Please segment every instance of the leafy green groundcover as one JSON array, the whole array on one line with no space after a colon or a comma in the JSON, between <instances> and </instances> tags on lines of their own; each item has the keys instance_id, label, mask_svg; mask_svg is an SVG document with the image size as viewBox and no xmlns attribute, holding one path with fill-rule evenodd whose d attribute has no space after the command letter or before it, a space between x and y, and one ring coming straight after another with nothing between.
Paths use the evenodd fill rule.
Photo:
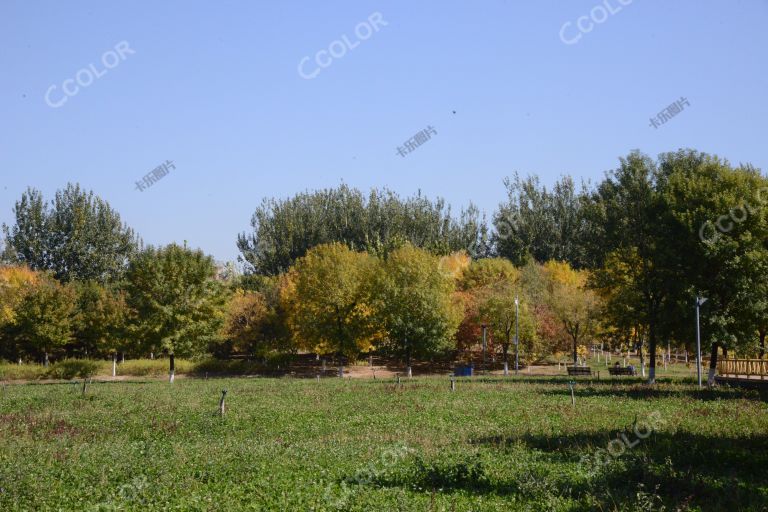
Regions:
<instances>
[{"instance_id":1,"label":"leafy green groundcover","mask_svg":"<svg viewBox=\"0 0 768 512\"><path fill-rule=\"evenodd\" d=\"M511 379L460 380L453 394L446 379L413 379L399 387L387 381L256 379L238 379L103 383L91 385L83 397L81 386L58 384L9 385L0 397L0 510L588 510L764 510L768 505L768 406L759 393L735 390L700 391L688 383L665 382L652 389L630 381L576 384L574 409L565 379ZM222 388L228 389L225 417L216 413Z\"/></svg>"}]
</instances>

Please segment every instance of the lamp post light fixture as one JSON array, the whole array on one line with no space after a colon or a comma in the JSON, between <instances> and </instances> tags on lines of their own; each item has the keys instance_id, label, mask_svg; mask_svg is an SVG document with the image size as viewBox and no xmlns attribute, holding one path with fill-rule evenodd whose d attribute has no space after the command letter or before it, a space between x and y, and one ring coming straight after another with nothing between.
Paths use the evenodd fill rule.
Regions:
<instances>
[{"instance_id":1,"label":"lamp post light fixture","mask_svg":"<svg viewBox=\"0 0 768 512\"><path fill-rule=\"evenodd\" d=\"M697 376L698 384L699 388L702 388L701 363L701 353L700 330L700 306L705 303L708 299L703 297L697 296L696 299L696 333L697 355Z\"/></svg>"},{"instance_id":2,"label":"lamp post light fixture","mask_svg":"<svg viewBox=\"0 0 768 512\"><path fill-rule=\"evenodd\" d=\"M519 367L519 300L517 296L516 296L514 301L515 305L515 375L518 375Z\"/></svg>"}]
</instances>

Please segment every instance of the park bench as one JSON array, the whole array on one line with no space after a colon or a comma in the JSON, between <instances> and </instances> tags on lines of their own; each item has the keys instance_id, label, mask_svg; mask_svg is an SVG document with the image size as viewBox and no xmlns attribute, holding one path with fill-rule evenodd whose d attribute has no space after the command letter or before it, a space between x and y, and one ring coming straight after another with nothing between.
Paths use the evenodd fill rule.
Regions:
<instances>
[{"instance_id":1,"label":"park bench","mask_svg":"<svg viewBox=\"0 0 768 512\"><path fill-rule=\"evenodd\" d=\"M582 375L590 376L592 375L592 371L590 367L568 366L567 371L569 376L584 376Z\"/></svg>"},{"instance_id":2,"label":"park bench","mask_svg":"<svg viewBox=\"0 0 768 512\"><path fill-rule=\"evenodd\" d=\"M625 375L630 376L636 376L636 369L629 367L609 367L608 369L611 376Z\"/></svg>"}]
</instances>

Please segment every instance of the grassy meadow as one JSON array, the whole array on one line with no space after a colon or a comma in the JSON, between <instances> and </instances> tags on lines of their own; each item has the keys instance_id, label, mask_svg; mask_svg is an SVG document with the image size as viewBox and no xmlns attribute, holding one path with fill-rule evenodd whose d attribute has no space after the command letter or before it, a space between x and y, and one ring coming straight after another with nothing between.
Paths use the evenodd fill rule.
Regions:
<instances>
[{"instance_id":1,"label":"grassy meadow","mask_svg":"<svg viewBox=\"0 0 768 512\"><path fill-rule=\"evenodd\" d=\"M83 396L81 383L6 385L0 398L0 510L516 510L765 510L768 505L768 405L758 392L724 388L698 391L691 381L665 381L650 390L637 379L576 381L573 406L567 377L459 379L452 393L447 378L416 378L397 386L391 380L258 378L182 379L171 385L163 381L93 382ZM222 389L228 390L224 416L217 414Z\"/></svg>"}]
</instances>

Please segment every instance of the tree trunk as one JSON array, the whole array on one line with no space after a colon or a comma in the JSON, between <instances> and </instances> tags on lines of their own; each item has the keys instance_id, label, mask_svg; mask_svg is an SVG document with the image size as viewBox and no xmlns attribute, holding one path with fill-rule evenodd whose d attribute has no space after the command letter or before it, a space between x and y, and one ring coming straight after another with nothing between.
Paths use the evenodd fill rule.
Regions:
<instances>
[{"instance_id":1,"label":"tree trunk","mask_svg":"<svg viewBox=\"0 0 768 512\"><path fill-rule=\"evenodd\" d=\"M577 351L577 339L574 335L573 340L573 360L575 366L577 363L578 356Z\"/></svg>"},{"instance_id":2,"label":"tree trunk","mask_svg":"<svg viewBox=\"0 0 768 512\"><path fill-rule=\"evenodd\" d=\"M723 359L727 359L728 357L728 348L725 346L720 347L722 348Z\"/></svg>"},{"instance_id":3,"label":"tree trunk","mask_svg":"<svg viewBox=\"0 0 768 512\"><path fill-rule=\"evenodd\" d=\"M47 352L48 351L44 352L44 366L47 367L48 367L49 363L49 357Z\"/></svg>"},{"instance_id":4,"label":"tree trunk","mask_svg":"<svg viewBox=\"0 0 768 512\"><path fill-rule=\"evenodd\" d=\"M411 356L411 349L410 345L406 340L406 354L407 374L408 378L412 378Z\"/></svg>"},{"instance_id":5,"label":"tree trunk","mask_svg":"<svg viewBox=\"0 0 768 512\"><path fill-rule=\"evenodd\" d=\"M504 376L508 376L508 349L510 344L508 339L507 343L502 344L504 360L504 373L503 371Z\"/></svg>"},{"instance_id":6,"label":"tree trunk","mask_svg":"<svg viewBox=\"0 0 768 512\"><path fill-rule=\"evenodd\" d=\"M759 347L760 345L759 358L761 359L764 357L765 353L765 343L766 331L760 330L759 333Z\"/></svg>"},{"instance_id":7,"label":"tree trunk","mask_svg":"<svg viewBox=\"0 0 768 512\"><path fill-rule=\"evenodd\" d=\"M647 384L655 384L656 355L657 342L656 337L656 331L655 322L651 321L649 324L649 349L650 353L649 370Z\"/></svg>"},{"instance_id":8,"label":"tree trunk","mask_svg":"<svg viewBox=\"0 0 768 512\"><path fill-rule=\"evenodd\" d=\"M707 385L710 387L714 385L717 365L717 353L718 345L717 341L712 343L711 351L710 364L708 377L707 381Z\"/></svg>"},{"instance_id":9,"label":"tree trunk","mask_svg":"<svg viewBox=\"0 0 768 512\"><path fill-rule=\"evenodd\" d=\"M169 383L173 383L175 379L175 356L172 352L169 357Z\"/></svg>"}]
</instances>

